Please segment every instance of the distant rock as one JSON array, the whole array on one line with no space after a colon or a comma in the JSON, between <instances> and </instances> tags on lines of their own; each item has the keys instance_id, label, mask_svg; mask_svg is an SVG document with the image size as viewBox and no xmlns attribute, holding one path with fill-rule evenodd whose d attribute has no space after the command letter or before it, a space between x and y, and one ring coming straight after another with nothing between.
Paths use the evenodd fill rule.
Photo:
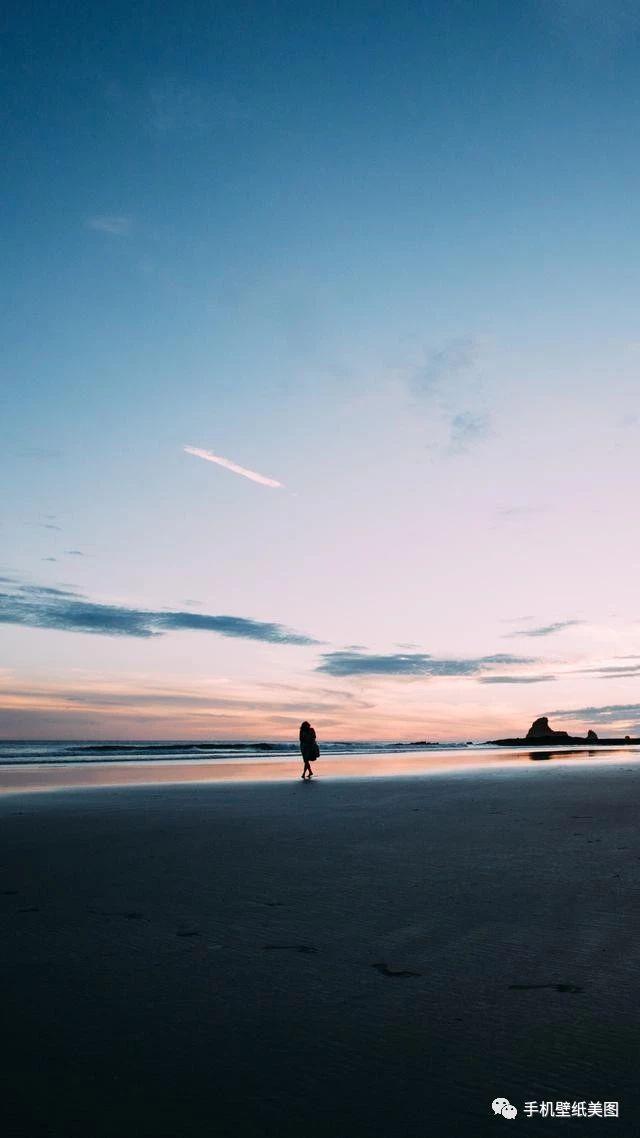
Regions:
<instances>
[{"instance_id":1,"label":"distant rock","mask_svg":"<svg viewBox=\"0 0 640 1138\"><path fill-rule=\"evenodd\" d=\"M544 716L535 720L527 734L526 740L544 741L553 740L558 742L571 740L569 734L564 731L556 731L550 728L549 724L548 717Z\"/></svg>"},{"instance_id":2,"label":"distant rock","mask_svg":"<svg viewBox=\"0 0 640 1138\"><path fill-rule=\"evenodd\" d=\"M561 746L576 744L583 746L587 745L612 746L619 745L624 740L612 738L599 738L595 731L589 729L585 737L573 736L564 731L557 731L551 728L547 716L543 716L536 719L531 726L525 738L515 738L488 740L490 744L503 746L520 747L526 745L533 747L542 747L554 744ZM640 745L640 739L625 736L624 743L631 744L636 746Z\"/></svg>"}]
</instances>

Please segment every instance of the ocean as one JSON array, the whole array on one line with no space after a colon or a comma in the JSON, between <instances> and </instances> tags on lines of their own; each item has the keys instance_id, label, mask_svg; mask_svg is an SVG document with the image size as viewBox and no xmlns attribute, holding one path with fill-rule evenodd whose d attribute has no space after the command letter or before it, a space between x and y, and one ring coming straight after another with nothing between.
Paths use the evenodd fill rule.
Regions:
<instances>
[{"instance_id":1,"label":"ocean","mask_svg":"<svg viewBox=\"0 0 640 1138\"><path fill-rule=\"evenodd\" d=\"M300 758L298 742L248 741L221 741L205 742L183 741L14 741L0 741L0 765L27 764L114 762L195 761L240 761L255 762L260 760ZM321 754L330 757L372 754L378 755L429 752L433 750L485 749L488 744L412 742L373 742L367 741L347 742L334 741L321 743Z\"/></svg>"}]
</instances>

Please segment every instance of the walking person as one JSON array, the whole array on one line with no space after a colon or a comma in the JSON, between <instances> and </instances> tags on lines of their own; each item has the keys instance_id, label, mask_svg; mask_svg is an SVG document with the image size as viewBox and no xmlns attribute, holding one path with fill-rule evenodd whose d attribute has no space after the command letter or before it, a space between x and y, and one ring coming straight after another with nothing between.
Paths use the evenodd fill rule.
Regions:
<instances>
[{"instance_id":1,"label":"walking person","mask_svg":"<svg viewBox=\"0 0 640 1138\"><path fill-rule=\"evenodd\" d=\"M301 779L310 779L314 776L310 765L319 755L319 749L316 739L316 733L314 729L306 720L301 725L299 734L300 744L300 748L304 764Z\"/></svg>"}]
</instances>

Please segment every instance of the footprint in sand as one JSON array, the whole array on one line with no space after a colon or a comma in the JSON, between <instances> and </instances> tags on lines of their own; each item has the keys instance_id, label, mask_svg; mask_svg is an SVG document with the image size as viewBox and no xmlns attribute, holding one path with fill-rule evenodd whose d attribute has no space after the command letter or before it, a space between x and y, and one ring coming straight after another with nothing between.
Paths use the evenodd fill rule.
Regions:
<instances>
[{"instance_id":1,"label":"footprint in sand","mask_svg":"<svg viewBox=\"0 0 640 1138\"><path fill-rule=\"evenodd\" d=\"M87 908L87 912L93 915L108 917L116 916L123 917L130 920L139 919L144 919L144 915L140 912L136 911L111 911L98 909L91 907Z\"/></svg>"},{"instance_id":2,"label":"footprint in sand","mask_svg":"<svg viewBox=\"0 0 640 1138\"><path fill-rule=\"evenodd\" d=\"M422 975L421 973L407 970L391 968L385 961L372 964L372 967L379 971L382 975L393 977L418 977Z\"/></svg>"},{"instance_id":3,"label":"footprint in sand","mask_svg":"<svg viewBox=\"0 0 640 1138\"><path fill-rule=\"evenodd\" d=\"M306 954L315 953L319 950L314 946L303 944L267 944L262 946L263 950L290 950Z\"/></svg>"},{"instance_id":4,"label":"footprint in sand","mask_svg":"<svg viewBox=\"0 0 640 1138\"><path fill-rule=\"evenodd\" d=\"M514 990L527 990L549 988L556 991L564 993L581 993L585 990L581 987L576 985L564 983L557 984L549 983L543 983L539 984L515 984L509 985L509 989Z\"/></svg>"}]
</instances>

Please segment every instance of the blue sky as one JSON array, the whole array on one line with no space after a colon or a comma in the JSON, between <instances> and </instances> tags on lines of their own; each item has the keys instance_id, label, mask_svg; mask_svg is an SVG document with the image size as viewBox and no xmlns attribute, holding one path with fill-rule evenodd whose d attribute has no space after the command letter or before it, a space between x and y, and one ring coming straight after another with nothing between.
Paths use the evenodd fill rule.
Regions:
<instances>
[{"instance_id":1,"label":"blue sky","mask_svg":"<svg viewBox=\"0 0 640 1138\"><path fill-rule=\"evenodd\" d=\"M634 527L638 446L638 304L640 16L631 4L544 0L513 5L451 2L402 5L184 4L12 6L3 73L7 204L3 217L3 480L0 723L3 735L287 736L310 714L327 737L462 737L517 729L540 712L634 726L634 663L615 663L640 651L636 582L640 556ZM205 450L282 484L270 487L185 451ZM132 635L131 613L143 612L150 636ZM206 630L190 622L176 612L214 618ZM274 626L313 643L272 639ZM255 638L237 634L256 621Z\"/></svg>"}]
</instances>

